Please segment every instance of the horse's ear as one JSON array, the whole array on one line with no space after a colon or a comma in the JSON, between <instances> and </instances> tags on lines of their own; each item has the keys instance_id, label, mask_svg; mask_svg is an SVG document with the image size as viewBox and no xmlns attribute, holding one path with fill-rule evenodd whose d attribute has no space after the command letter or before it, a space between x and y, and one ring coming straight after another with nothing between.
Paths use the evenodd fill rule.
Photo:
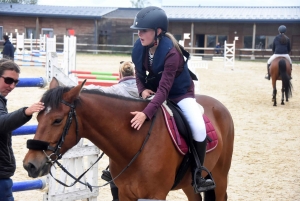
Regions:
<instances>
[{"instance_id":1,"label":"horse's ear","mask_svg":"<svg viewBox=\"0 0 300 201\"><path fill-rule=\"evenodd\" d=\"M68 102L70 102L70 103L74 101L78 98L82 88L84 85L86 81L85 79L82 83L83 84L80 84L73 88L68 92L65 95L64 99Z\"/></svg>"},{"instance_id":2,"label":"horse's ear","mask_svg":"<svg viewBox=\"0 0 300 201\"><path fill-rule=\"evenodd\" d=\"M54 77L53 77L50 83L49 89L50 87L50 89L55 88L59 86L59 84L58 80Z\"/></svg>"},{"instance_id":3,"label":"horse's ear","mask_svg":"<svg viewBox=\"0 0 300 201\"><path fill-rule=\"evenodd\" d=\"M86 79L82 82L81 87L82 88L86 82Z\"/></svg>"}]
</instances>

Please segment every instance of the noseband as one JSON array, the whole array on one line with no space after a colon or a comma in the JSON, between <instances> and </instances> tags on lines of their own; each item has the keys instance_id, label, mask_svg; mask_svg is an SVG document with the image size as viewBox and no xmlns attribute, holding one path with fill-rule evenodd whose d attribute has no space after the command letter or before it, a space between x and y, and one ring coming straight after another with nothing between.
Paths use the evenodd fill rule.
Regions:
<instances>
[{"instance_id":1,"label":"noseband","mask_svg":"<svg viewBox=\"0 0 300 201\"><path fill-rule=\"evenodd\" d=\"M74 115L76 126L76 145L78 142L78 122L76 114L75 106L74 104L70 104L67 102L63 100L60 102L70 107L70 112L69 110L67 121L64 127L63 132L58 142L54 148L52 145L51 147L49 142L45 142L45 141L31 139L27 140L27 147L28 149L37 150L41 150L44 152L48 159L48 162L51 162L52 164L59 159L61 159L62 155L60 152L62 146L65 140L66 135L67 135L69 130L72 123L73 117ZM49 151L47 150L54 152L49 155L47 155L45 151ZM50 157L55 156L55 158L53 161Z\"/></svg>"}]
</instances>

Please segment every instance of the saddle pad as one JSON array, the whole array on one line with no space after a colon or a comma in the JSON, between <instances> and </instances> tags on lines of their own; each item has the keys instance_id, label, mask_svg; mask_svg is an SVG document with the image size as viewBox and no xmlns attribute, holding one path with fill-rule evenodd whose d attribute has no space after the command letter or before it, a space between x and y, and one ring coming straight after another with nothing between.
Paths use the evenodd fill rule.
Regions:
<instances>
[{"instance_id":1,"label":"saddle pad","mask_svg":"<svg viewBox=\"0 0 300 201\"><path fill-rule=\"evenodd\" d=\"M178 151L183 155L187 153L189 149L187 144L185 140L179 132L176 126L174 118L169 113L163 106L161 106L167 128L169 132L170 136ZM218 142L218 140L216 132L212 124L206 115L202 115L205 122L206 128L207 138L207 142L206 153L207 153L213 150L217 146Z\"/></svg>"}]
</instances>

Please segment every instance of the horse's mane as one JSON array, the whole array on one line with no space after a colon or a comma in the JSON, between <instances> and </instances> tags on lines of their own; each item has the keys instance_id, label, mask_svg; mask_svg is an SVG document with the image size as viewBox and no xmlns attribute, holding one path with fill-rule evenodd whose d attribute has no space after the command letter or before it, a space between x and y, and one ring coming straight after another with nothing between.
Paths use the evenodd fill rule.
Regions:
<instances>
[{"instance_id":1,"label":"horse's mane","mask_svg":"<svg viewBox=\"0 0 300 201\"><path fill-rule=\"evenodd\" d=\"M63 94L71 90L73 88L71 87L66 87L58 86L60 87L53 88L46 91L43 95L41 99L41 102L43 102L45 106L46 107L50 106L51 108L56 109L58 108L62 100ZM146 102L150 102L148 101L150 100L138 99L112 94L106 93L102 91L96 90L89 90L85 89L81 91L81 93L88 94L94 94L102 96L110 97L121 100L126 101ZM74 104L77 105L80 100L81 99L77 99Z\"/></svg>"},{"instance_id":2,"label":"horse's mane","mask_svg":"<svg viewBox=\"0 0 300 201\"><path fill-rule=\"evenodd\" d=\"M72 87L64 87L58 86L60 87L53 88L46 91L43 95L41 99L41 102L43 102L45 107L46 107L50 106L51 108L56 109L58 108L60 103L61 103L63 94L66 92L70 91Z\"/></svg>"}]
</instances>

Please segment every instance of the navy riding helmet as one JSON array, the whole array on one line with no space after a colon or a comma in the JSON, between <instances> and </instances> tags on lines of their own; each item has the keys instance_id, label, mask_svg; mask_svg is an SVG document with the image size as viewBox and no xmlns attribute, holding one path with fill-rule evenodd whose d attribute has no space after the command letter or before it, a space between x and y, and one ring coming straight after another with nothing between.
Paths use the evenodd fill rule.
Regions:
<instances>
[{"instance_id":1,"label":"navy riding helmet","mask_svg":"<svg viewBox=\"0 0 300 201\"><path fill-rule=\"evenodd\" d=\"M279 33L285 33L286 31L286 26L282 25L281 26L280 25L278 29Z\"/></svg>"},{"instance_id":2,"label":"navy riding helmet","mask_svg":"<svg viewBox=\"0 0 300 201\"><path fill-rule=\"evenodd\" d=\"M149 6L149 7L144 8L138 12L134 20L133 25L129 28L134 29L140 29L138 30L146 29L150 29L157 30L155 29L160 28L164 31L167 32L168 28L168 19L166 14L165 11L158 7L153 6Z\"/></svg>"}]
</instances>

